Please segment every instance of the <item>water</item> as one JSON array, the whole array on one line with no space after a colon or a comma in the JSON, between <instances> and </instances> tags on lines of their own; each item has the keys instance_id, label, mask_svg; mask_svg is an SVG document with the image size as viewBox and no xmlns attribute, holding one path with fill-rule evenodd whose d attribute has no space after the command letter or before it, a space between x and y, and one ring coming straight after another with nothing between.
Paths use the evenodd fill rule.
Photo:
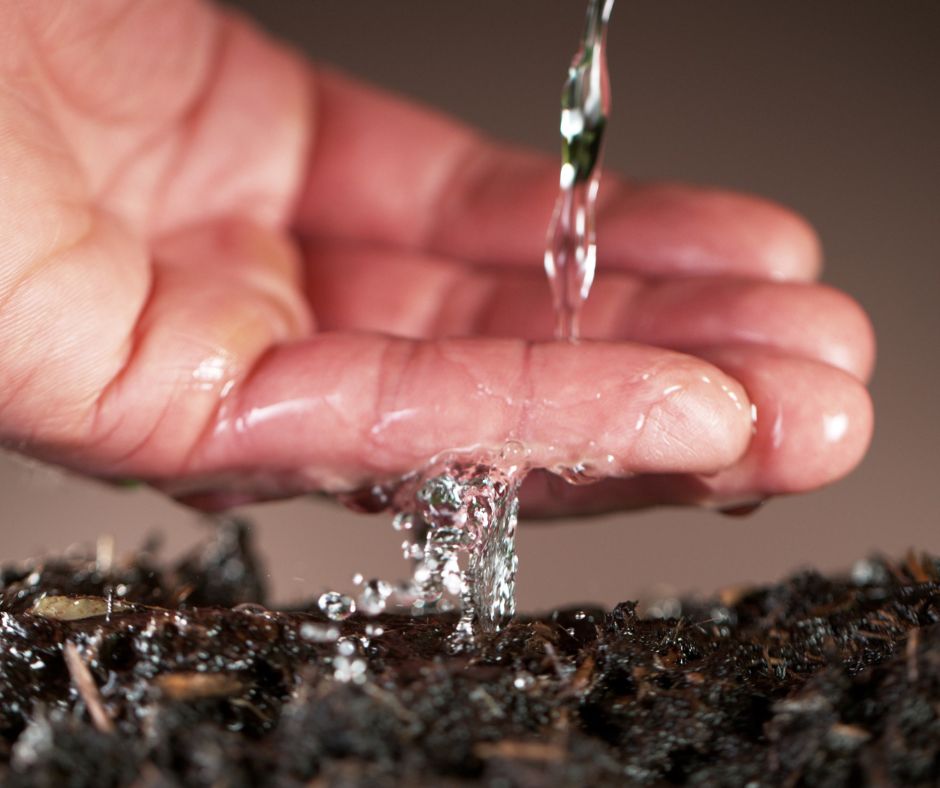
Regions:
<instances>
[{"instance_id":1,"label":"water","mask_svg":"<svg viewBox=\"0 0 940 788\"><path fill-rule=\"evenodd\" d=\"M392 595L394 590L390 584L383 580L373 579L364 584L359 594L357 605L358 609L363 613L370 616L376 616L384 611L388 600Z\"/></svg>"},{"instance_id":2,"label":"water","mask_svg":"<svg viewBox=\"0 0 940 788\"><path fill-rule=\"evenodd\" d=\"M357 611L369 618L387 612L424 612L459 610L460 614L451 643L456 650L472 646L481 634L496 632L514 615L517 562L515 539L519 505L518 490L528 470L528 451L519 443L511 440L498 452L489 452L486 461L479 461L480 454L454 454L434 460L424 470L397 481L388 506L395 512L391 526L405 537L402 556L411 563L411 577L395 584L379 579L366 580L358 573L353 580L358 589L356 599L331 590L320 596L318 605L331 621L341 622ZM372 627L372 636L380 636L381 628Z\"/></svg>"},{"instance_id":3,"label":"water","mask_svg":"<svg viewBox=\"0 0 940 788\"><path fill-rule=\"evenodd\" d=\"M318 605L321 611L332 621L342 621L351 616L356 610L356 605L354 600L347 596L338 592L332 591L323 593L319 598Z\"/></svg>"},{"instance_id":4,"label":"water","mask_svg":"<svg viewBox=\"0 0 940 788\"><path fill-rule=\"evenodd\" d=\"M377 615L388 609L409 609L414 613L455 610L461 611L452 642L457 649L472 644L481 633L498 631L515 613L515 580L517 565L515 534L518 516L518 490L526 471L524 447L511 440L496 457L481 463L466 455L455 455L434 461L421 474L416 473L399 483L391 505L395 512L392 527L407 537L402 544L404 558L412 562L411 578L395 585L377 579L362 584L357 608L366 615Z\"/></svg>"},{"instance_id":5,"label":"water","mask_svg":"<svg viewBox=\"0 0 940 788\"><path fill-rule=\"evenodd\" d=\"M519 488L528 470L526 447L510 440L496 458L478 459L455 455L390 485L377 485L342 498L347 505L362 511L395 510L392 526L403 535L403 558L412 562L412 578L396 585L357 576L358 602L331 591L320 598L320 608L334 621L343 620L358 608L364 615L375 616L390 608L410 608L412 612L459 610L460 615L451 643L456 650L472 646L482 634L499 631L515 613L515 581L518 563L515 547ZM556 338L572 340L578 339L581 308L591 289L596 263L595 214L604 133L609 111L609 89L605 47L606 30L614 0L589 0L585 29L562 91L561 110L562 161L558 196L548 232L544 262L552 292L556 316ZM358 658L341 650L335 657L336 678L356 682L360 678ZM571 483L590 483L605 474L595 468L582 465L557 470ZM529 687L526 676L518 677L517 686Z\"/></svg>"},{"instance_id":6,"label":"water","mask_svg":"<svg viewBox=\"0 0 940 788\"><path fill-rule=\"evenodd\" d=\"M579 337L581 309L593 282L596 263L595 209L599 183L604 134L610 107L609 80L606 59L606 30L614 0L590 0L585 27L580 46L572 62L562 91L560 132L562 140L562 158L558 196L548 232L544 262L552 293L556 318L555 336L559 339L575 340Z\"/></svg>"}]
</instances>

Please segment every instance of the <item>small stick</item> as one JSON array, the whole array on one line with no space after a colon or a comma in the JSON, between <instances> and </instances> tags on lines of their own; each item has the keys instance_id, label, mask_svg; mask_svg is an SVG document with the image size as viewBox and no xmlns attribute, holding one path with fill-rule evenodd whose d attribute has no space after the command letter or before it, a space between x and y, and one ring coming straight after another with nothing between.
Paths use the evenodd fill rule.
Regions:
<instances>
[{"instance_id":1,"label":"small stick","mask_svg":"<svg viewBox=\"0 0 940 788\"><path fill-rule=\"evenodd\" d=\"M910 684L916 683L919 677L918 664L918 654L920 634L920 629L913 629L909 635L906 646L907 678Z\"/></svg>"},{"instance_id":2,"label":"small stick","mask_svg":"<svg viewBox=\"0 0 940 788\"><path fill-rule=\"evenodd\" d=\"M474 753L481 758L507 759L529 761L560 761L564 756L564 752L557 743L517 740L503 740L494 743L486 742L480 742L474 746Z\"/></svg>"},{"instance_id":3,"label":"small stick","mask_svg":"<svg viewBox=\"0 0 940 788\"><path fill-rule=\"evenodd\" d=\"M114 730L114 723L104 706L98 688L90 671L73 642L67 640L63 647L63 654L70 676L87 708L93 723L100 732L111 734Z\"/></svg>"}]
</instances>

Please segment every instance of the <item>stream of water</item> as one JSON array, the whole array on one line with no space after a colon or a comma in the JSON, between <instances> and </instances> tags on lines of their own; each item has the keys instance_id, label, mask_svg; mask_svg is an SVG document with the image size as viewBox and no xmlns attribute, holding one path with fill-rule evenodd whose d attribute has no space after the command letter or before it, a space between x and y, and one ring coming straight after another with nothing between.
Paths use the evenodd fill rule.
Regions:
<instances>
[{"instance_id":1,"label":"stream of water","mask_svg":"<svg viewBox=\"0 0 940 788\"><path fill-rule=\"evenodd\" d=\"M494 458L455 456L433 462L426 469L399 482L394 491L372 488L380 509L387 506L395 511L393 526L403 535L403 556L412 562L412 578L397 584L357 577L358 598L329 591L320 598L320 608L332 621L341 621L357 610L371 616L389 609L420 611L459 610L460 615L451 643L456 650L471 646L483 634L497 631L514 615L517 560L515 545L519 488L529 468L526 448L510 440ZM600 176L599 168L609 108L609 93L605 46L606 30L614 0L589 0L585 30L563 86L561 108L562 161L557 202L550 222L544 260L555 307L557 339L574 340L578 337L581 308L593 281L596 262L595 208ZM338 654L338 678L349 680L350 654ZM584 480L572 469L568 479Z\"/></svg>"},{"instance_id":2,"label":"stream of water","mask_svg":"<svg viewBox=\"0 0 940 788\"><path fill-rule=\"evenodd\" d=\"M610 106L609 80L606 56L606 31L614 0L590 0L581 44L572 62L562 91L560 132L562 140L562 160L559 182L559 192L548 232L544 263L552 292L556 318L555 334L558 339L576 340L579 336L581 309L593 283L596 264L595 216L604 138Z\"/></svg>"}]
</instances>

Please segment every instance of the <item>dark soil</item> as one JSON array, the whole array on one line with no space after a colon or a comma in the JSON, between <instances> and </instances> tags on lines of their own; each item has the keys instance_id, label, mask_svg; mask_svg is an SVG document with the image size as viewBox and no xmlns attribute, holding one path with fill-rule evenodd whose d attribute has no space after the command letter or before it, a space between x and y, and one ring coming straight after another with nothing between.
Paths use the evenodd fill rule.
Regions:
<instances>
[{"instance_id":1,"label":"dark soil","mask_svg":"<svg viewBox=\"0 0 940 788\"><path fill-rule=\"evenodd\" d=\"M534 619L520 618L472 654L448 655L444 642L455 620L449 616L353 618L329 623L317 610L265 611L264 589L242 525L228 523L201 553L173 567L161 567L148 550L115 567L96 567L94 561L66 559L3 570L0 580L0 774L6 785L80 786L135 785L460 785L473 780L492 786L655 784L833 786L940 785L940 561L914 555L899 563L876 559L858 565L851 579L804 572L776 586L725 593L715 600L684 605L679 619L640 618L629 601L611 610L569 610ZM330 626L341 630L341 643L317 641ZM368 625L385 628L379 637L365 635ZM55 595L88 596L76 605Z\"/></svg>"}]
</instances>

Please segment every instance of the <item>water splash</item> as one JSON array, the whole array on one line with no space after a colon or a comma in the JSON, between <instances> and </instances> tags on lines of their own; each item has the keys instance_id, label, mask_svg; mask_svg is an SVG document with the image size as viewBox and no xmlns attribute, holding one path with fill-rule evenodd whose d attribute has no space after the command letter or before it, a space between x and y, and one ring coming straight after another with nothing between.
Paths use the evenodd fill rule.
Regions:
<instances>
[{"instance_id":1,"label":"water splash","mask_svg":"<svg viewBox=\"0 0 940 788\"><path fill-rule=\"evenodd\" d=\"M512 439L499 450L446 453L430 461L426 467L384 486L387 508L394 512L392 527L403 536L402 556L411 563L411 577L397 584L356 574L352 582L359 588L355 599L331 590L319 598L318 608L331 620L341 622L356 612L371 618L386 612L443 612L458 610L460 615L450 644L457 650L473 646L481 635L498 631L515 613L515 581L517 566L515 535L519 511L518 491L529 469L529 449ZM343 502L358 509L361 496L358 492L343 497Z\"/></svg>"},{"instance_id":2,"label":"water splash","mask_svg":"<svg viewBox=\"0 0 940 788\"><path fill-rule=\"evenodd\" d=\"M396 528L407 522L411 537L406 543L406 555L414 560L411 581L403 591L416 611L460 609L460 617L452 641L457 648L472 644L479 634L498 631L515 612L515 579L518 563L515 548L515 534L518 517L518 491L525 471L517 465L498 466L453 459L419 480L397 500Z\"/></svg>"},{"instance_id":3,"label":"water splash","mask_svg":"<svg viewBox=\"0 0 940 788\"><path fill-rule=\"evenodd\" d=\"M560 132L562 139L562 159L558 196L548 232L544 262L552 293L556 317L555 338L576 340L579 334L581 309L593 282L596 263L595 209L599 183L603 141L610 105L609 81L606 58L606 31L614 0L589 0L585 27L580 46L572 62L562 91Z\"/></svg>"}]
</instances>

